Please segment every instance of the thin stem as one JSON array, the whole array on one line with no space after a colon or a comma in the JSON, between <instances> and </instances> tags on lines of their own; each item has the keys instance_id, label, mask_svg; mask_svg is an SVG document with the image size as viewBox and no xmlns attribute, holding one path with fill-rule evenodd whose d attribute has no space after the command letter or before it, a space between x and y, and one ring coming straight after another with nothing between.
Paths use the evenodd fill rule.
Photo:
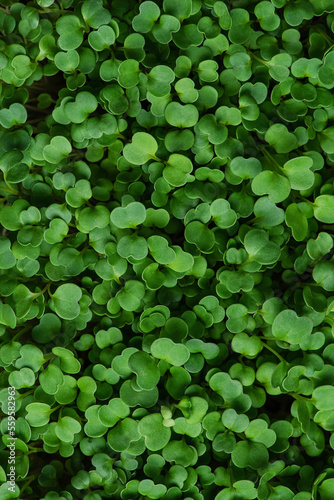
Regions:
<instances>
[{"instance_id":1,"label":"thin stem","mask_svg":"<svg viewBox=\"0 0 334 500\"><path fill-rule=\"evenodd\" d=\"M39 292L33 294L34 297L38 297L42 295L47 291L49 292L49 290L51 286L52 282L48 282L50 283L47 283L43 289Z\"/></svg>"},{"instance_id":2,"label":"thin stem","mask_svg":"<svg viewBox=\"0 0 334 500\"><path fill-rule=\"evenodd\" d=\"M36 118L34 119L29 120L24 124L28 124L31 125L36 123L40 123L44 121L42 117L42 119L40 118Z\"/></svg>"},{"instance_id":3,"label":"thin stem","mask_svg":"<svg viewBox=\"0 0 334 500\"><path fill-rule=\"evenodd\" d=\"M229 467L229 474L231 485L232 487L234 483L234 481L233 472L231 467Z\"/></svg>"},{"instance_id":4,"label":"thin stem","mask_svg":"<svg viewBox=\"0 0 334 500\"><path fill-rule=\"evenodd\" d=\"M50 414L56 411L60 408L63 408L61 407L63 406L59 405L57 406L53 409L50 411Z\"/></svg>"},{"instance_id":5,"label":"thin stem","mask_svg":"<svg viewBox=\"0 0 334 500\"><path fill-rule=\"evenodd\" d=\"M12 339L12 341L14 341L18 338L19 338L25 333L31 329L31 326L28 326L24 328L17 333L16 334Z\"/></svg>"},{"instance_id":6,"label":"thin stem","mask_svg":"<svg viewBox=\"0 0 334 500\"><path fill-rule=\"evenodd\" d=\"M299 394L294 393L290 393L291 396L300 401L308 402L312 402L311 401L312 398L306 398L306 397Z\"/></svg>"},{"instance_id":7,"label":"thin stem","mask_svg":"<svg viewBox=\"0 0 334 500\"><path fill-rule=\"evenodd\" d=\"M43 9L37 10L37 11L42 14L56 13L60 13L62 14L67 12L66 10L60 9L51 9L45 8L47 9Z\"/></svg>"},{"instance_id":8,"label":"thin stem","mask_svg":"<svg viewBox=\"0 0 334 500\"><path fill-rule=\"evenodd\" d=\"M30 389L32 390L26 392L22 394L19 394L19 398L22 399L23 399L31 394L35 391L35 387L34 389Z\"/></svg>"},{"instance_id":9,"label":"thin stem","mask_svg":"<svg viewBox=\"0 0 334 500\"><path fill-rule=\"evenodd\" d=\"M313 27L313 29L319 33L327 42L330 45L334 45L334 41L321 29L317 27Z\"/></svg>"},{"instance_id":10,"label":"thin stem","mask_svg":"<svg viewBox=\"0 0 334 500\"><path fill-rule=\"evenodd\" d=\"M40 113L47 114L45 115L51 114L46 110L45 110L38 108L34 106L32 106L26 103L25 106L27 108L34 111L38 111Z\"/></svg>"},{"instance_id":11,"label":"thin stem","mask_svg":"<svg viewBox=\"0 0 334 500\"><path fill-rule=\"evenodd\" d=\"M35 453L42 452L45 450L42 448L31 448L29 452L26 454L29 455Z\"/></svg>"},{"instance_id":12,"label":"thin stem","mask_svg":"<svg viewBox=\"0 0 334 500\"><path fill-rule=\"evenodd\" d=\"M268 337L262 336L258 336L259 339L264 340L270 341L274 341L279 340L274 337Z\"/></svg>"},{"instance_id":13,"label":"thin stem","mask_svg":"<svg viewBox=\"0 0 334 500\"><path fill-rule=\"evenodd\" d=\"M324 54L323 56L323 60L329 52L332 51L333 47L334 49L334 44L332 44L327 50Z\"/></svg>"},{"instance_id":14,"label":"thin stem","mask_svg":"<svg viewBox=\"0 0 334 500\"><path fill-rule=\"evenodd\" d=\"M25 489L28 488L28 487L32 481L36 479L39 475L40 474L38 474L31 476L29 479L25 478L24 478L26 482L25 482L23 486L20 490L20 496L21 496ZM23 481L23 478L22 479Z\"/></svg>"},{"instance_id":15,"label":"thin stem","mask_svg":"<svg viewBox=\"0 0 334 500\"><path fill-rule=\"evenodd\" d=\"M165 161L161 159L154 155L151 155L151 158L158 162L162 163L166 163Z\"/></svg>"},{"instance_id":16,"label":"thin stem","mask_svg":"<svg viewBox=\"0 0 334 500\"><path fill-rule=\"evenodd\" d=\"M259 58L257 55L252 52L249 51L248 54L256 60L261 63L267 66L270 66L269 62L264 60L264 59Z\"/></svg>"},{"instance_id":17,"label":"thin stem","mask_svg":"<svg viewBox=\"0 0 334 500\"><path fill-rule=\"evenodd\" d=\"M247 221L247 224L252 224L257 222L261 220L261 217L256 217L252 219Z\"/></svg>"},{"instance_id":18,"label":"thin stem","mask_svg":"<svg viewBox=\"0 0 334 500\"><path fill-rule=\"evenodd\" d=\"M272 348L264 342L262 342L263 347L264 347L274 354L280 361L285 362L284 358L274 349Z\"/></svg>"},{"instance_id":19,"label":"thin stem","mask_svg":"<svg viewBox=\"0 0 334 500\"><path fill-rule=\"evenodd\" d=\"M6 185L7 185L9 190L11 193L16 195L19 194L19 191L12 188L12 187L8 182L5 177L4 175L4 181Z\"/></svg>"},{"instance_id":20,"label":"thin stem","mask_svg":"<svg viewBox=\"0 0 334 500\"><path fill-rule=\"evenodd\" d=\"M55 359L56 357L57 356L53 353L51 352L45 355L44 356L44 361L43 365L46 361L52 360L50 359Z\"/></svg>"},{"instance_id":21,"label":"thin stem","mask_svg":"<svg viewBox=\"0 0 334 500\"><path fill-rule=\"evenodd\" d=\"M307 203L312 206L316 206L314 205L316 204L307 199L301 196L300 199L306 203Z\"/></svg>"},{"instance_id":22,"label":"thin stem","mask_svg":"<svg viewBox=\"0 0 334 500\"><path fill-rule=\"evenodd\" d=\"M0 187L0 191L4 191L8 192L12 194L17 194L19 193L14 193L12 189L9 189L4 187Z\"/></svg>"},{"instance_id":23,"label":"thin stem","mask_svg":"<svg viewBox=\"0 0 334 500\"><path fill-rule=\"evenodd\" d=\"M254 259L250 257L251 258L249 258L240 265L239 265L238 269L239 267L239 269L254 261Z\"/></svg>"},{"instance_id":24,"label":"thin stem","mask_svg":"<svg viewBox=\"0 0 334 500\"><path fill-rule=\"evenodd\" d=\"M281 171L285 172L284 171L284 170L274 158L267 150L264 146L261 151L268 160L269 161L276 167Z\"/></svg>"}]
</instances>

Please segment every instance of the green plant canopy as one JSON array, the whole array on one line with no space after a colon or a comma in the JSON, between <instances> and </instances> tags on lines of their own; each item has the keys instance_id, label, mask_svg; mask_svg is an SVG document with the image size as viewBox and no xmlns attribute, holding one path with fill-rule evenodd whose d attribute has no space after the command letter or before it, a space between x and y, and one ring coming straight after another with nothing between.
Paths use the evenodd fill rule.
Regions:
<instances>
[{"instance_id":1,"label":"green plant canopy","mask_svg":"<svg viewBox=\"0 0 334 500\"><path fill-rule=\"evenodd\" d=\"M28 1L2 0L0 10L0 499L47 500L332 500L334 496L334 96L334 0L34 0Z\"/></svg>"}]
</instances>

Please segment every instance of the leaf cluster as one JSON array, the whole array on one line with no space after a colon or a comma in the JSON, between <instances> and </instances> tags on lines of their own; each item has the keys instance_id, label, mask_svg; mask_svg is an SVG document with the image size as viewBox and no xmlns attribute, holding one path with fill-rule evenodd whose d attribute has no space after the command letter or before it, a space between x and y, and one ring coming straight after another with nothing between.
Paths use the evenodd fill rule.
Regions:
<instances>
[{"instance_id":1,"label":"leaf cluster","mask_svg":"<svg viewBox=\"0 0 334 500\"><path fill-rule=\"evenodd\" d=\"M0 498L37 498L41 500L118 500L238 499L331 500L334 486L334 370L334 268L333 245L334 211L334 69L334 5L332 0L247 0L243 1L197 0L61 0L36 0L20 3L5 0L0 9L0 374L1 441L0 456ZM7 471L12 416L9 402L15 400L16 480L14 491L8 490Z\"/></svg>"}]
</instances>

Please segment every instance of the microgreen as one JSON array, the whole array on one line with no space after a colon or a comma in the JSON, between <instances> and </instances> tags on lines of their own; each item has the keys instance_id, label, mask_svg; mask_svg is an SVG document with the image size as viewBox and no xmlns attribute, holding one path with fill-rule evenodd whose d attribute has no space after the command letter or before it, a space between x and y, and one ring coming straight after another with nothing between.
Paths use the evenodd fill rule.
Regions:
<instances>
[{"instance_id":1,"label":"microgreen","mask_svg":"<svg viewBox=\"0 0 334 500\"><path fill-rule=\"evenodd\" d=\"M49 500L92 500L261 499L330 500L333 496L334 402L333 375L334 289L334 195L332 170L334 164L333 87L334 6L332 0L159 0L61 0L36 0L20 3L5 0L0 8L0 308L1 424L0 497ZM15 398L15 486L10 489L11 400Z\"/></svg>"}]
</instances>

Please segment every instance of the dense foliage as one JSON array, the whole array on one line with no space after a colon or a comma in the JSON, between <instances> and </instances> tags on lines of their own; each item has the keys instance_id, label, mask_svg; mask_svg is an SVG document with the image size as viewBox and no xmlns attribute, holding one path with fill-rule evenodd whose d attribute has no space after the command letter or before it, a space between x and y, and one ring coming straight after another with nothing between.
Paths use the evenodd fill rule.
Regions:
<instances>
[{"instance_id":1,"label":"dense foliage","mask_svg":"<svg viewBox=\"0 0 334 500\"><path fill-rule=\"evenodd\" d=\"M142 0L41 0L19 3L2 0L0 12L0 178L0 297L1 432L0 459L0 499L85 500L116 499L259 500L329 500L334 498L334 299L333 231L334 227L334 0ZM16 413L16 485L12 492L8 486L8 387L15 387Z\"/></svg>"}]
</instances>

